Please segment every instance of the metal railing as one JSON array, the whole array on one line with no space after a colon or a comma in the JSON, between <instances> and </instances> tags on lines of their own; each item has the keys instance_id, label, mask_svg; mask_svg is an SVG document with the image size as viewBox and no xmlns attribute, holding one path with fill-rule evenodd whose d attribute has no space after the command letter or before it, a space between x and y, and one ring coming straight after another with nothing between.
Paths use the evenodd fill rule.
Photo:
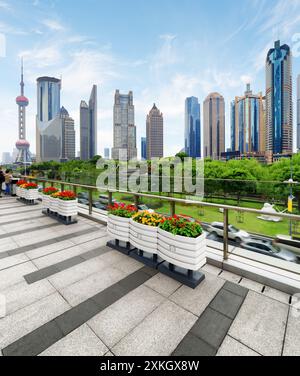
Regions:
<instances>
[{"instance_id":1,"label":"metal railing","mask_svg":"<svg viewBox=\"0 0 300 376\"><path fill-rule=\"evenodd\" d=\"M119 193L133 196L134 204L137 208L141 198L155 199L168 202L170 206L170 214L172 215L176 214L176 204L191 205L199 207L206 207L215 208L223 211L224 232L223 239L223 256L224 260L228 260L229 254L229 238L228 234L229 218L229 211L257 214L261 216L269 216L287 219L290 221L300 221L300 215L280 213L272 213L261 210L250 208L242 208L242 207L211 203L207 202L176 198L143 193L138 193L126 191L114 190L107 190L108 198L108 203L110 206L113 202L113 193ZM76 195L78 188L88 191L89 213L91 216L93 212L93 192L99 189L95 186L91 186L55 180L51 180L42 178L23 176L29 181L34 181L42 184L44 189L48 183L52 186L60 186L61 190L64 190L66 185L71 187ZM105 191L101 189L101 193Z\"/></svg>"}]
</instances>

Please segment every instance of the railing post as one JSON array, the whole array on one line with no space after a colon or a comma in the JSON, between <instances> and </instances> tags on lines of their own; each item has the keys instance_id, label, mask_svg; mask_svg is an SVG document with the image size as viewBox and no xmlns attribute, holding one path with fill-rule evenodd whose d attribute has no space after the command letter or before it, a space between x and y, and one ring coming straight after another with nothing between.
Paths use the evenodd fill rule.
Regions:
<instances>
[{"instance_id":1,"label":"railing post","mask_svg":"<svg viewBox=\"0 0 300 376\"><path fill-rule=\"evenodd\" d=\"M139 197L140 196L134 195L134 204L138 212L139 201Z\"/></svg>"},{"instance_id":2,"label":"railing post","mask_svg":"<svg viewBox=\"0 0 300 376\"><path fill-rule=\"evenodd\" d=\"M223 243L224 241L223 247L224 245L223 252L223 256L224 260L228 260L228 232L229 220L228 209L224 209L224 226Z\"/></svg>"},{"instance_id":3,"label":"railing post","mask_svg":"<svg viewBox=\"0 0 300 376\"><path fill-rule=\"evenodd\" d=\"M108 194L108 202L109 206L112 206L113 201L113 197L112 192L109 191Z\"/></svg>"},{"instance_id":4,"label":"railing post","mask_svg":"<svg viewBox=\"0 0 300 376\"><path fill-rule=\"evenodd\" d=\"M91 189L89 189L89 213L91 216L93 209L93 205L92 207L93 203L93 193Z\"/></svg>"},{"instance_id":5,"label":"railing post","mask_svg":"<svg viewBox=\"0 0 300 376\"><path fill-rule=\"evenodd\" d=\"M65 189L65 185L63 184L61 184L61 191L64 191Z\"/></svg>"},{"instance_id":6,"label":"railing post","mask_svg":"<svg viewBox=\"0 0 300 376\"><path fill-rule=\"evenodd\" d=\"M173 217L176 213L176 203L173 201L171 201L170 204L170 215Z\"/></svg>"},{"instance_id":7,"label":"railing post","mask_svg":"<svg viewBox=\"0 0 300 376\"><path fill-rule=\"evenodd\" d=\"M76 196L77 196L77 186L73 186L73 191Z\"/></svg>"}]
</instances>

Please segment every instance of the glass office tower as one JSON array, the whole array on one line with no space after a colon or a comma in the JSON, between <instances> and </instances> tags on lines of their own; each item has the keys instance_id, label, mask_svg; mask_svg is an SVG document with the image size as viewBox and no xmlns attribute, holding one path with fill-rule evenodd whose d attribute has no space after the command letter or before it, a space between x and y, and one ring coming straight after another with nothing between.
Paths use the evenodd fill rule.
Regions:
<instances>
[{"instance_id":1,"label":"glass office tower","mask_svg":"<svg viewBox=\"0 0 300 376\"><path fill-rule=\"evenodd\" d=\"M200 109L200 105L198 101L198 98L194 97L188 97L185 102L185 150L186 154L190 157L196 158L200 158L202 156L201 149L201 130Z\"/></svg>"},{"instance_id":2,"label":"glass office tower","mask_svg":"<svg viewBox=\"0 0 300 376\"><path fill-rule=\"evenodd\" d=\"M50 77L42 77L37 79L37 107L36 130L36 157L38 162L51 160L58 161L61 159L62 143L62 122L60 116L60 101L61 81L58 79Z\"/></svg>"},{"instance_id":3,"label":"glass office tower","mask_svg":"<svg viewBox=\"0 0 300 376\"><path fill-rule=\"evenodd\" d=\"M137 158L136 135L135 117L133 101L133 94L131 90L128 94L121 94L119 90L116 90L115 96L114 111L114 144L112 150L112 159L117 160L121 160L125 161Z\"/></svg>"},{"instance_id":4,"label":"glass office tower","mask_svg":"<svg viewBox=\"0 0 300 376\"><path fill-rule=\"evenodd\" d=\"M266 61L266 149L271 158L275 154L291 154L293 151L293 113L292 90L292 57L289 45L280 45L280 41L276 41L274 48L269 50Z\"/></svg>"},{"instance_id":5,"label":"glass office tower","mask_svg":"<svg viewBox=\"0 0 300 376\"><path fill-rule=\"evenodd\" d=\"M204 121L204 158L211 158L217 160L221 158L221 154L225 152L225 104L224 97L218 93L215 92L208 95L204 102L204 111L203 115Z\"/></svg>"},{"instance_id":6,"label":"glass office tower","mask_svg":"<svg viewBox=\"0 0 300 376\"><path fill-rule=\"evenodd\" d=\"M247 86L244 96L235 98L235 100L231 105L231 145L232 151L238 151L242 154L257 153L261 153L265 152L265 135L264 110L262 92L256 95L252 93L249 83Z\"/></svg>"}]
</instances>

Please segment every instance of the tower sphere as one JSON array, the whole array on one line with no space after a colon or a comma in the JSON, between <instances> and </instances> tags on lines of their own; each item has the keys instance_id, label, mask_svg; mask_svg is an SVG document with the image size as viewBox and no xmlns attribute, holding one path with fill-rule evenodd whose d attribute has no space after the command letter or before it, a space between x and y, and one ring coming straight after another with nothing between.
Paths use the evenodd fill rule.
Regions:
<instances>
[{"instance_id":1,"label":"tower sphere","mask_svg":"<svg viewBox=\"0 0 300 376\"><path fill-rule=\"evenodd\" d=\"M16 103L20 106L27 106L29 105L29 101L27 97L26 99L26 97L21 95L22 96L18 96L16 99Z\"/></svg>"},{"instance_id":2,"label":"tower sphere","mask_svg":"<svg viewBox=\"0 0 300 376\"><path fill-rule=\"evenodd\" d=\"M16 143L17 150L18 149L23 149L26 148L24 149L28 148L29 150L30 144L27 140L18 140Z\"/></svg>"}]
</instances>

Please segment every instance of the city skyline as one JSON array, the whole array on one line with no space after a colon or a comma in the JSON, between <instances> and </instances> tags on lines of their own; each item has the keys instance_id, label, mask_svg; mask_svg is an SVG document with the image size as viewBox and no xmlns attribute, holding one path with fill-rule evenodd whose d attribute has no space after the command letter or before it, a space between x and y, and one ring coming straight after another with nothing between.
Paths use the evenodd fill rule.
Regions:
<instances>
[{"instance_id":1,"label":"city skyline","mask_svg":"<svg viewBox=\"0 0 300 376\"><path fill-rule=\"evenodd\" d=\"M111 6L90 1L84 13L90 22L78 27L82 15L66 2L61 6L47 3L35 5L29 0L25 11L28 24L20 22L21 16L13 5L21 2L7 0L7 9L1 8L0 21L0 32L5 34L7 41L7 56L0 59L3 86L0 109L3 123L8 124L5 141L0 141L0 152L12 151L17 127L17 115L13 99L16 95L20 57L24 55L27 95L30 100L27 117L28 138L33 152L35 148L34 128L36 103L34 82L37 77L47 75L62 77L62 93L65 106L74 120L77 132L77 150L79 131L79 117L78 104L82 98L88 96L91 85L98 84L101 89L99 95L101 99L98 109L98 150L103 150L104 145L112 147L113 92L117 86L122 90L134 90L135 100L137 139L143 134L144 119L151 104L155 101L164 114L165 126L168 137L165 144L165 155L173 155L183 148L184 101L186 97L197 96L201 104L209 92L217 91L224 96L226 105L226 148L230 146L230 102L244 90L245 83L249 81L254 92L265 92L265 56L277 38L294 48L296 41L294 37L298 30L296 15L300 5L297 0L288 6L277 1L269 2L246 1L237 11L234 1L228 1L216 10L204 2L191 1L185 4L168 1L161 5L155 32L146 23L142 38L135 31L124 30L122 16L126 14L127 22L143 23L154 11L150 5L133 2L127 8L118 0L115 14L117 26L110 27L105 19L111 12ZM296 78L300 70L299 57L295 56L293 60L294 112L294 127L296 131ZM204 22L214 15L216 25L221 18L225 6L228 19L211 34L204 31L211 30L212 26ZM198 27L191 25L186 29L178 26L191 17L198 17ZM101 23L90 10L94 6L95 11L101 7ZM132 15L130 10L139 7L141 22ZM121 44L119 36L121 29L125 42ZM294 151L297 137L294 132ZM206 54L196 53L205 49ZM68 13L68 21L63 17Z\"/></svg>"}]
</instances>

